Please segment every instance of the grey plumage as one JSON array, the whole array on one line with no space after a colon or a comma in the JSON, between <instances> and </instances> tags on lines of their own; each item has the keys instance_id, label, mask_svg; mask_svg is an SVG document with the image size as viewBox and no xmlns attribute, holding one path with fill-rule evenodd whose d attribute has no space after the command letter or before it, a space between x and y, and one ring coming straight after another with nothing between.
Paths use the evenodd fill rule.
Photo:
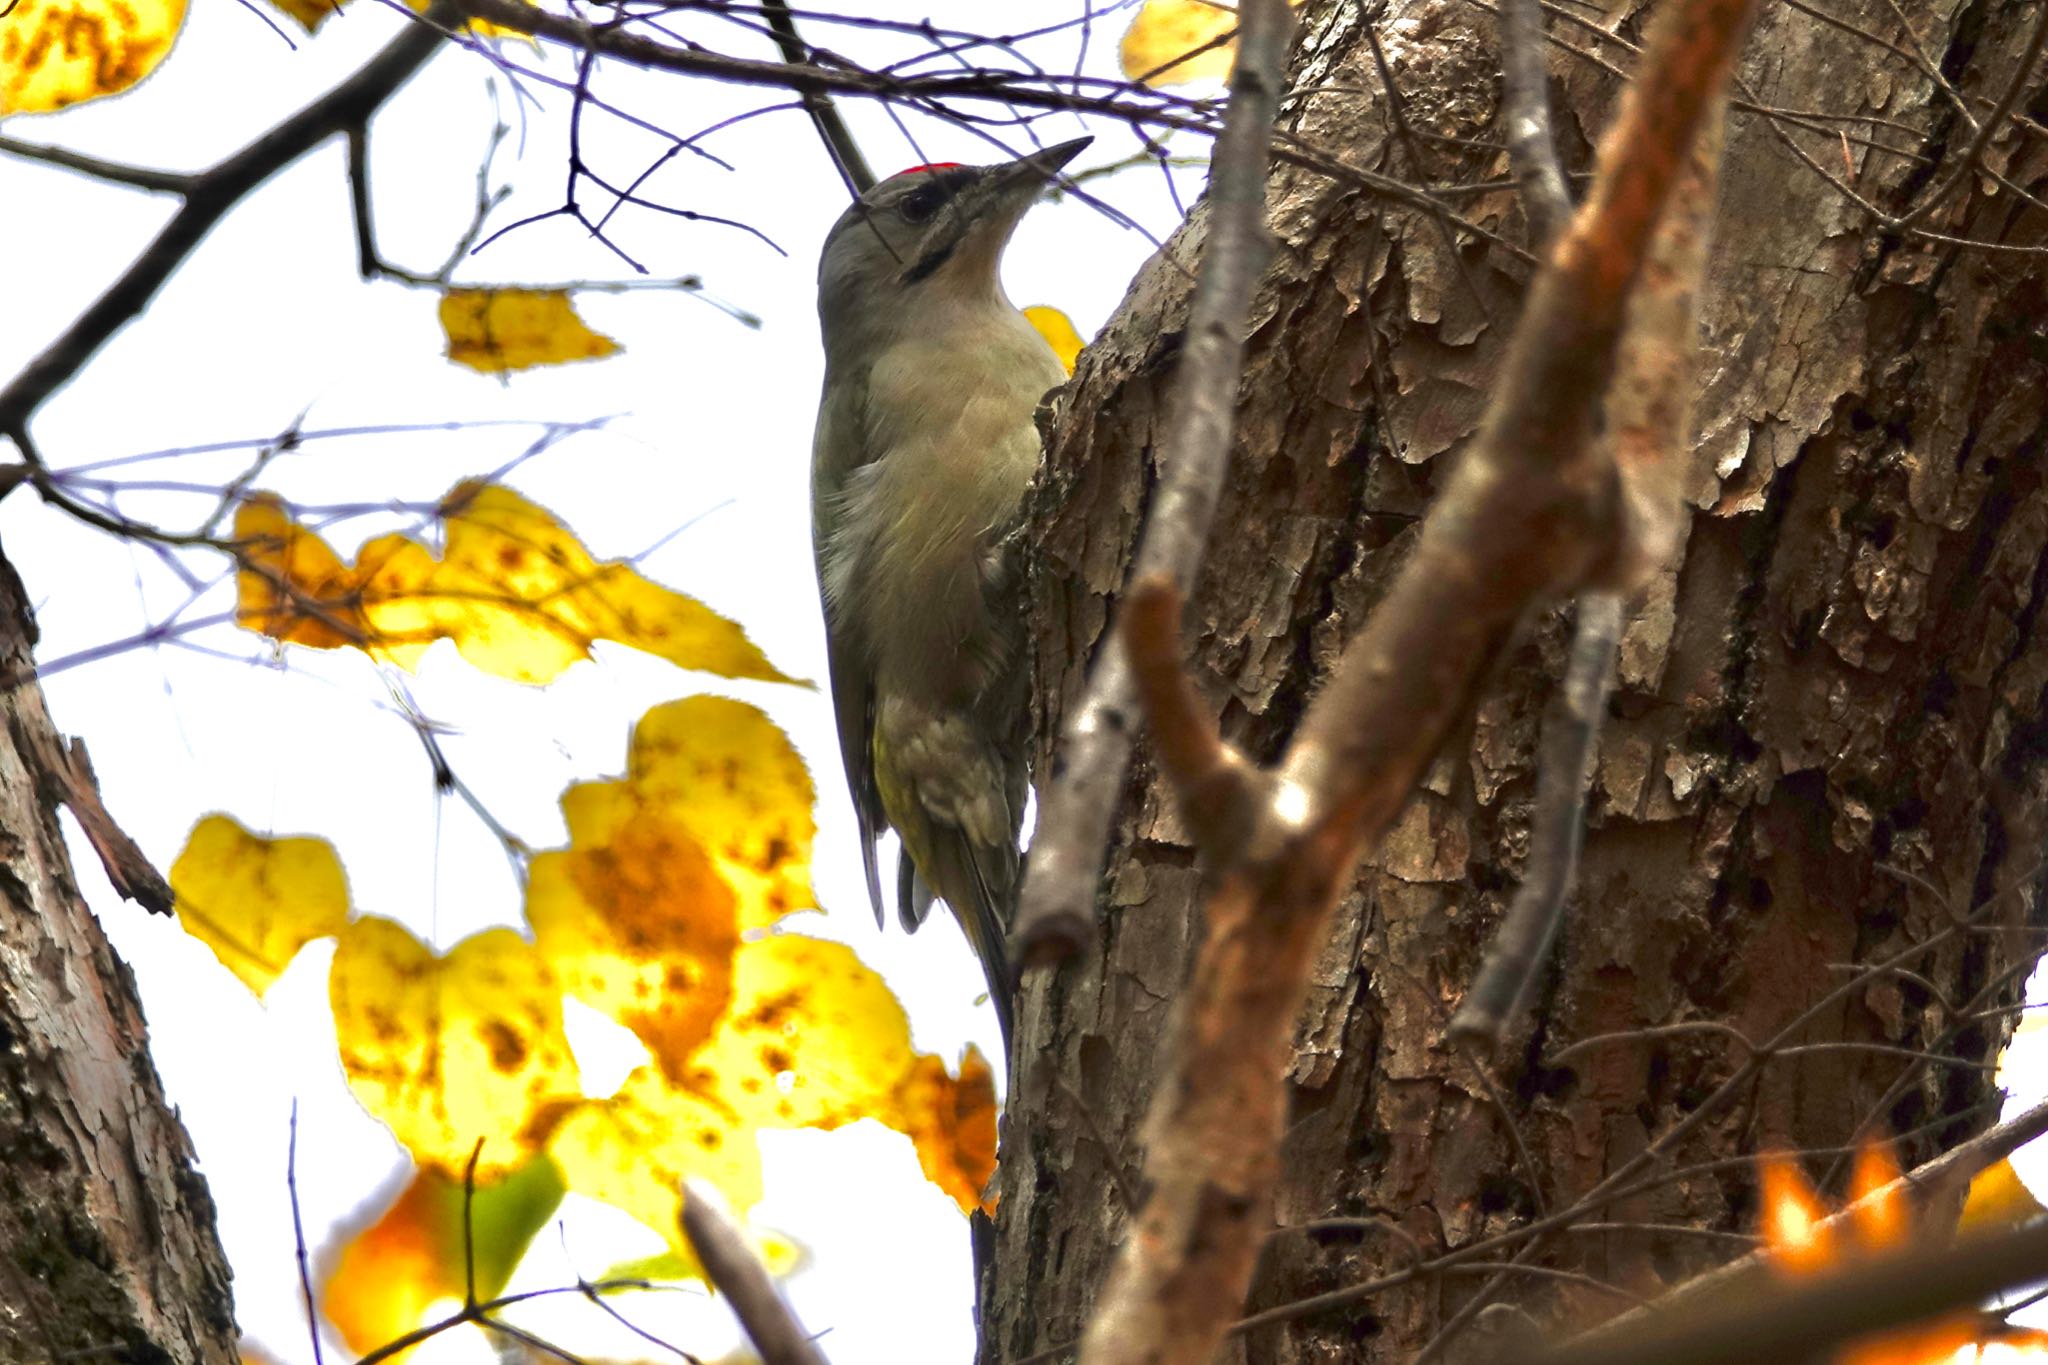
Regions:
<instances>
[{"instance_id":1,"label":"grey plumage","mask_svg":"<svg viewBox=\"0 0 2048 1365\"><path fill-rule=\"evenodd\" d=\"M925 167L884 180L848 209L828 236L820 266L820 311L827 367L813 451L813 537L825 613L835 714L861 838L868 890L879 922L884 914L875 840L893 826L906 850L898 875L898 913L907 930L921 924L935 895L951 906L983 964L1007 1040L1010 984L1004 943L1019 864L1017 838L1026 791L1027 669L1012 567L1000 545L1039 461L1036 403L1066 377L1050 347L1003 293L996 271L1012 231L1052 175L1086 144L1086 138L1000 167Z\"/></svg>"}]
</instances>

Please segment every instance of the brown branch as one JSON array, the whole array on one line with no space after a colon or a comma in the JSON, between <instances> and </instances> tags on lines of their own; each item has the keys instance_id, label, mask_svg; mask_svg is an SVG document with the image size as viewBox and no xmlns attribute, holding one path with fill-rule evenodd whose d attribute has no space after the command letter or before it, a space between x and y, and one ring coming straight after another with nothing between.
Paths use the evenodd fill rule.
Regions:
<instances>
[{"instance_id":1,"label":"brown branch","mask_svg":"<svg viewBox=\"0 0 2048 1365\"><path fill-rule=\"evenodd\" d=\"M1613 567L1623 533L1613 450L1594 441L1637 279L1701 125L1720 101L1755 0L1686 0L1657 11L1637 79L1601 147L1592 193L1536 278L1485 419L1386 596L1308 711L1279 767L1268 808L1240 852L1219 867L1191 983L1180 1001L1172 1064L1155 1092L1145 1131L1151 1197L1120 1251L1083 1341L1083 1362L1207 1365L1244 1296L1275 1183L1293 1025L1332 909L1360 852L1384 832L1500 646L1539 596L1577 588ZM1211 386L1210 395L1227 400L1233 384Z\"/></svg>"},{"instance_id":2,"label":"brown branch","mask_svg":"<svg viewBox=\"0 0 2048 1365\"><path fill-rule=\"evenodd\" d=\"M1175 583L1161 576L1134 582L1124 604L1121 626L1137 697L1150 726L1154 754L1176 793L1178 808L1197 845L1209 851L1240 848L1268 797L1264 774L1218 736L1213 721L1181 663L1180 630L1184 598Z\"/></svg>"},{"instance_id":3,"label":"brown branch","mask_svg":"<svg viewBox=\"0 0 2048 1365\"><path fill-rule=\"evenodd\" d=\"M853 198L858 198L876 183L876 179L851 132L828 95L821 91L805 91L800 94L801 103ZM797 29L786 0L764 0L762 12L786 63L795 66L810 63L813 54Z\"/></svg>"},{"instance_id":4,"label":"brown branch","mask_svg":"<svg viewBox=\"0 0 2048 1365\"><path fill-rule=\"evenodd\" d=\"M1592 591L1581 595L1566 677L1543 724L1528 858L1522 879L1478 973L1449 1026L1447 1035L1489 1058L1516 1017L1545 962L1563 922L1566 900L1574 882L1583 841L1590 772L1611 686L1623 620L1620 597L1610 591Z\"/></svg>"},{"instance_id":5,"label":"brown branch","mask_svg":"<svg viewBox=\"0 0 2048 1365\"><path fill-rule=\"evenodd\" d=\"M825 1359L776 1288L764 1265L746 1242L715 1190L703 1182L691 1180L684 1185L682 1224L712 1286L727 1298L765 1365L825 1365Z\"/></svg>"},{"instance_id":6,"label":"brown branch","mask_svg":"<svg viewBox=\"0 0 2048 1365\"><path fill-rule=\"evenodd\" d=\"M97 179L153 192L179 194L187 193L197 177L187 173L169 172L111 162L60 147L25 142L0 134L0 153L73 170Z\"/></svg>"},{"instance_id":7,"label":"brown branch","mask_svg":"<svg viewBox=\"0 0 2048 1365\"><path fill-rule=\"evenodd\" d=\"M1270 250L1264 193L1269 151L1292 19L1284 0L1251 0L1240 11L1240 41L1224 126L1213 148L1208 231L1172 395L1167 430L1158 448L1158 483L1132 569L1134 582L1160 581L1185 591L1198 570L1227 470L1242 365L1245 321L1254 288ZM1012 960L1029 967L1046 965L1083 952L1095 942L1097 895L1110 824L1130 757L1137 690L1128 653L1114 634L1095 662L1085 694L1066 716L1057 747L1064 764L1045 794L1021 893Z\"/></svg>"},{"instance_id":8,"label":"brown branch","mask_svg":"<svg viewBox=\"0 0 2048 1365\"><path fill-rule=\"evenodd\" d=\"M441 27L454 13L439 3L419 22L413 22L350 77L215 166L192 177L180 189L184 203L139 257L77 320L0 391L0 431L25 442L28 419L55 390L76 375L106 341L147 306L160 287L222 217L261 183L330 137L361 124L441 47Z\"/></svg>"},{"instance_id":9,"label":"brown branch","mask_svg":"<svg viewBox=\"0 0 2048 1365\"><path fill-rule=\"evenodd\" d=\"M1825 1359L1833 1349L1856 1338L1933 1319L1972 1306L2001 1291L2038 1281L2048 1260L2048 1218L2007 1233L1924 1247L1910 1253L1864 1263L1815 1281L1750 1284L1740 1296L1707 1295L1681 1312L1629 1313L1634 1326L1624 1340L1609 1336L1569 1344L1535 1356L1536 1365L1635 1365L1646 1360L1662 1365L1749 1365L1767 1344L1770 1360L1797 1361Z\"/></svg>"},{"instance_id":10,"label":"brown branch","mask_svg":"<svg viewBox=\"0 0 2048 1365\"><path fill-rule=\"evenodd\" d=\"M1820 1221L1813 1232L1818 1239L1853 1225L1861 1210L1903 1197L1923 1207L1942 1202L1943 1196L1963 1190L1974 1177L2048 1131L2048 1102L2044 1102L1962 1143ZM1578 1338L1574 1345L1604 1344L1611 1338L1636 1339L1632 1336L1656 1315L1690 1309L1691 1305L1749 1289L1769 1268L1769 1252L1760 1249L1679 1284L1648 1307L1619 1315Z\"/></svg>"}]
</instances>

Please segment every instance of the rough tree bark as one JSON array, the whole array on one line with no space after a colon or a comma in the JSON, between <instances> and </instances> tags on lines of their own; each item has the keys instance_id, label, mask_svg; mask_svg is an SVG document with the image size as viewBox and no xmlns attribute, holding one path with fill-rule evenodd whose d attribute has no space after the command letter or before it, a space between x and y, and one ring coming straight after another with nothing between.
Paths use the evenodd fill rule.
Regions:
<instances>
[{"instance_id":1,"label":"rough tree bark","mask_svg":"<svg viewBox=\"0 0 2048 1365\"><path fill-rule=\"evenodd\" d=\"M1569 1203L1686 1117L1745 1057L1728 1034L1691 1030L1594 1046L1557 1065L1545 1060L1593 1035L1710 1020L1764 1039L1845 979L1840 967L1906 949L2001 893L1995 925L2036 926L2048 778L2048 634L2035 629L2048 558L2048 257L1882 234L1815 166L1893 214L1915 204L1974 139L1943 81L1981 118L2013 77L2031 23L2021 0L1938 0L1897 10L1885 0L1832 0L1833 24L1782 5L1767 10L1739 71L1752 106L1869 117L1790 126L1738 108L1732 117L1720 222L1704 295L1693 518L1681 564L1633 606L1596 773L1579 893L1542 998L1500 1065L1506 1103L1526 1148L1441 1034L1514 883L1527 833L1536 724L1562 670L1559 618L1533 623L1343 905L1299 1033L1278 1225L1334 1216L1387 1218L1425 1251L1458 1245ZM1437 224L1285 165L1269 186L1278 253L1255 304L1232 481L1189 623L1193 665L1232 740L1269 759L1408 545L1442 467L1474 427L1528 268L1494 247L1451 260ZM1160 780L1140 757L1126 792L1091 958L1030 982L1022 1001L992 1273L985 1283L985 1358L1008 1360L1075 1339L1126 1217L1138 1128L1190 947L1199 876ZM1909 1133L1908 1162L1991 1121L1999 1020L1964 1016L2014 999L2037 938L2010 931L1959 933L1820 1014L1798 1041L1865 1045L1783 1057L1655 1165L1663 1173L1772 1146L1830 1148L1863 1131ZM1202 224L1198 209L1088 353L1055 427L1031 532L1041 735L1052 736L1102 638L1138 526ZM1326 2L1306 16L1281 125L1370 168L1437 183L1502 179L1502 156L1395 134L1358 6ZM1491 137L1499 74L1492 15L1470 0L1397 0L1375 19L1412 124L1428 132ZM1249 1361L1409 1360L1483 1281L1461 1276L1249 1332L1239 1348ZM1643 16L1623 4L1593 25L1552 15L1552 70L1575 167L1606 117ZM1280 1233L1268 1244L1252 1310L1368 1279L1413 1254L1398 1238ZM1549 1259L1644 1293L1727 1254L1707 1239L1616 1232L1567 1238ZM1608 1220L1736 1228L1754 1214L1745 1168L1687 1174L1609 1210ZM1920 226L2013 247L2048 246L2048 211L1973 173ZM1985 163L2032 192L2048 184L2048 139L2021 125L1992 143ZM1510 1286L1508 1302L1582 1318L1616 1304L1532 1279ZM1520 213L1506 194L1460 207L1515 237ZM1893 1051L1923 1047L1960 1059L1931 1066Z\"/></svg>"},{"instance_id":2,"label":"rough tree bark","mask_svg":"<svg viewBox=\"0 0 2048 1365\"><path fill-rule=\"evenodd\" d=\"M0 558L0 678L31 679L0 692L0 1016L0 1232L0 1362L118 1361L144 1365L232 1365L238 1358L228 1270L215 1233L213 1204L195 1163L187 1135L166 1102L151 1060L135 984L79 894L56 815L61 792L48 756L65 753L31 672L34 629L20 581Z\"/></svg>"}]
</instances>

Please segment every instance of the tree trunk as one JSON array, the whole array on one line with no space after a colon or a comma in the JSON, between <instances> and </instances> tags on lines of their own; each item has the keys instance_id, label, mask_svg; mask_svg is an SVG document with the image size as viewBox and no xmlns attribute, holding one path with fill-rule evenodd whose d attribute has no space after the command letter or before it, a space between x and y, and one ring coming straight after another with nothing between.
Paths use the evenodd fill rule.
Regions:
<instances>
[{"instance_id":1,"label":"tree trunk","mask_svg":"<svg viewBox=\"0 0 2048 1365\"><path fill-rule=\"evenodd\" d=\"M1872 116L1792 127L1736 110L1702 315L1693 518L1680 565L1634 605L1596 770L1582 875L1552 973L1498 1069L1498 1105L1441 1034L1514 887L1527 837L1537 723L1563 669L1564 615L1532 623L1342 905L1299 1030L1277 1226L1336 1216L1388 1219L1400 1233L1275 1233L1249 1311L1332 1290L1565 1207L1690 1116L1698 1122L1652 1166L1673 1178L1601 1213L1603 1222L1749 1229L1755 1205L1747 1166L1702 1164L1774 1147L1835 1148L1860 1133L1902 1134L1908 1163L1990 1122L2003 1017L1976 1013L2015 1001L2037 946L2036 927L2048 784L2048 635L2034 628L2048 555L2048 257L1888 236L1787 146L1895 214L1946 178L1974 133L1913 54L1915 42L1983 118L2014 76L2033 16L2021 0L1936 0L1913 7L1910 40L1885 0L1832 0L1827 12L1896 47L1774 5L1748 46L1740 97L1772 109ZM1281 245L1254 307L1232 480L1187 625L1193 666L1230 739L1269 759L1405 554L1444 465L1475 427L1530 268L1499 247L1469 244L1454 261L1437 222L1284 164L1270 180L1270 222ZM1097 952L1026 987L1007 1127L993 1273L985 1283L985 1356L1007 1361L1075 1338L1129 1213L1142 1117L1195 937L1201 879L1161 779L1139 751L1102 888ZM1050 738L1104 637L1142 513L1203 225L1199 208L1088 352L1056 425L1031 532L1040 734ZM1357 7L1324 3L1305 18L1283 127L1357 165L1436 184L1502 180L1500 153L1396 136ZM1377 22L1410 123L1426 132L1491 138L1499 71L1492 16L1466 0L1396 0ZM1435 1277L1246 1334L1238 1348L1249 1361L1410 1360L1486 1280ZM1543 1258L1641 1295L1729 1254L1724 1242L1669 1233L1610 1231L1557 1238ZM1568 164L1584 168L1633 49L1552 15L1552 68ZM1941 234L2037 248L2048 242L2048 211L1973 173L1921 225ZM1594 1035L1710 1022L1762 1041L1852 979L1856 988L1803 1025L1796 1042L1856 1044L1773 1058L1753 1083L1715 1094L1749 1054L1726 1029L1640 1034L1548 1061ZM1547 1323L1614 1311L1618 1301L1529 1277L1499 1295ZM2030 192L2048 183L2048 139L2019 124L1990 145L1985 163ZM1449 201L1512 241L1523 227L1509 194ZM1950 930L1889 972L1848 973ZM1954 916L1997 898L1990 923L1956 933ZM1632 37L1641 13L1616 11L1598 27Z\"/></svg>"},{"instance_id":2,"label":"tree trunk","mask_svg":"<svg viewBox=\"0 0 2048 1365\"><path fill-rule=\"evenodd\" d=\"M0 1263L0 1362L115 1361L146 1365L230 1365L238 1358L228 1270L215 1235L213 1203L196 1169L187 1135L166 1102L148 1054L146 1032L132 977L113 952L77 889L57 818L58 789L47 756L65 752L33 677L34 626L13 567L0 558L0 676L25 680L0 695L6 726L0 742L0 1047Z\"/></svg>"}]
</instances>

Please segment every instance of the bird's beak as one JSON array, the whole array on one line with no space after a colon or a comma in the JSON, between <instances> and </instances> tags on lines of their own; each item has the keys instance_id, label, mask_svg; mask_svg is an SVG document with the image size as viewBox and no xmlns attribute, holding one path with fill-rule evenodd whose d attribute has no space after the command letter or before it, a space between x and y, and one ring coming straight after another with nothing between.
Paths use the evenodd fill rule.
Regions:
<instances>
[{"instance_id":1,"label":"bird's beak","mask_svg":"<svg viewBox=\"0 0 2048 1365\"><path fill-rule=\"evenodd\" d=\"M1070 141L1039 150L1012 162L993 168L990 178L992 182L1005 188L1030 186L1035 188L1053 180L1059 172L1093 141L1092 136L1084 136Z\"/></svg>"}]
</instances>

